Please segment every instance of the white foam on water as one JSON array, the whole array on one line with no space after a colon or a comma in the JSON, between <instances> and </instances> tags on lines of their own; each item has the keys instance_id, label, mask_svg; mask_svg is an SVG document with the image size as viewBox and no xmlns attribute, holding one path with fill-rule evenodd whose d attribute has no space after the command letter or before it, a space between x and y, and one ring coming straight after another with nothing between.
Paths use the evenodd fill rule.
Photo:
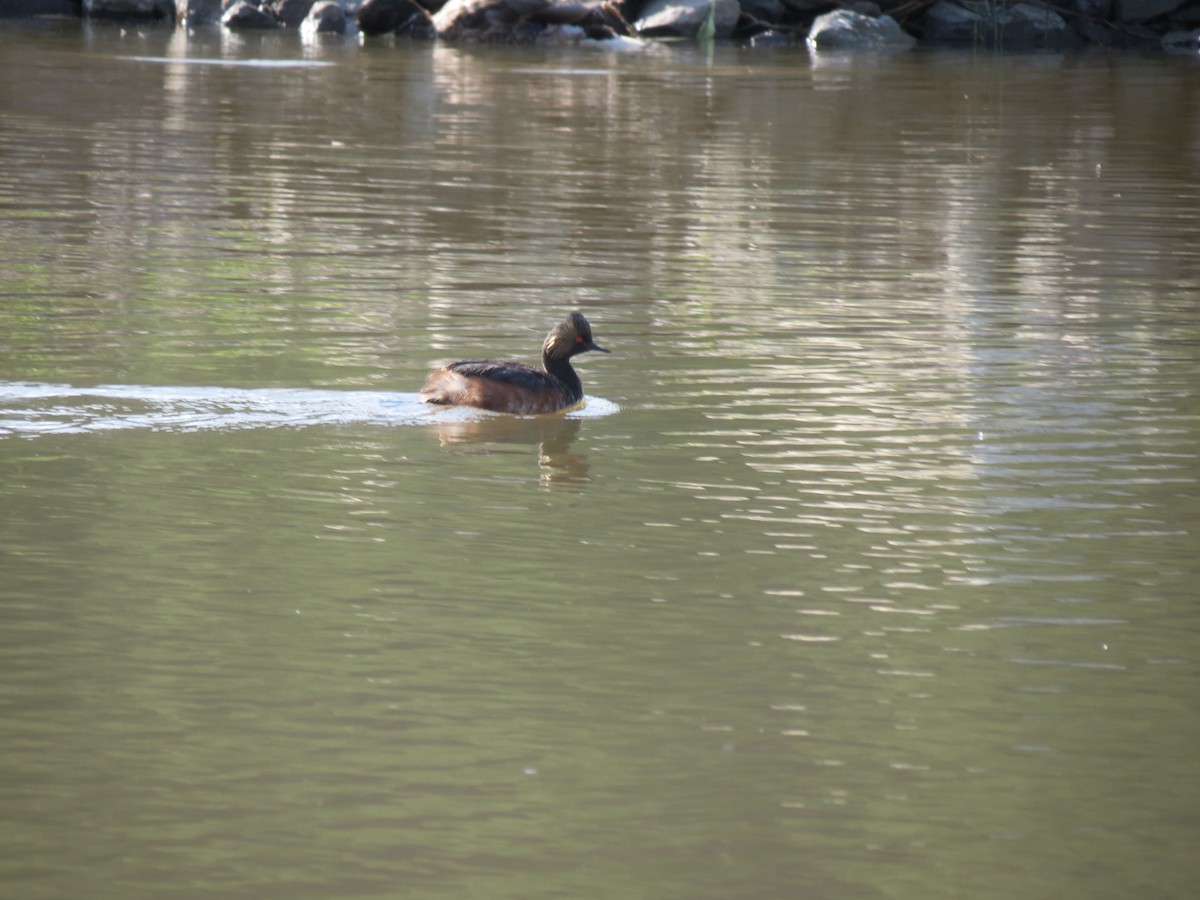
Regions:
<instances>
[{"instance_id":1,"label":"white foam on water","mask_svg":"<svg viewBox=\"0 0 1200 900\"><path fill-rule=\"evenodd\" d=\"M30 437L47 434L103 432L120 429L141 429L179 432L356 424L374 424L382 426L427 425L432 422L469 421L498 415L474 409L430 407L414 392L402 392L276 388L248 389L190 386L103 385L92 387L23 382L0 382L0 434ZM562 415L569 418L595 418L615 413L620 407L602 398L588 398L583 405Z\"/></svg>"}]
</instances>

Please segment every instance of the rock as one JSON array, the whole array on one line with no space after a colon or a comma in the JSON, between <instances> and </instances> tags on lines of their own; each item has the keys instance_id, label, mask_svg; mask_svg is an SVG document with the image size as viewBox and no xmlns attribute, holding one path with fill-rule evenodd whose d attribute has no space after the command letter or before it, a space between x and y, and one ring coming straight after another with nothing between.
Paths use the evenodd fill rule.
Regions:
<instances>
[{"instance_id":1,"label":"rock","mask_svg":"<svg viewBox=\"0 0 1200 900\"><path fill-rule=\"evenodd\" d=\"M828 11L833 4L830 0L781 0L782 4L792 13L801 16L811 16L822 11Z\"/></svg>"},{"instance_id":2,"label":"rock","mask_svg":"<svg viewBox=\"0 0 1200 900\"><path fill-rule=\"evenodd\" d=\"M751 37L748 42L749 46L756 48L789 47L795 47L803 43L799 36L794 33L776 30L768 30Z\"/></svg>"},{"instance_id":3,"label":"rock","mask_svg":"<svg viewBox=\"0 0 1200 900\"><path fill-rule=\"evenodd\" d=\"M232 30L260 30L278 28L279 24L275 17L265 10L255 6L245 0L239 0L227 9L221 20L224 26Z\"/></svg>"},{"instance_id":4,"label":"rock","mask_svg":"<svg viewBox=\"0 0 1200 900\"><path fill-rule=\"evenodd\" d=\"M592 8L587 4L568 0L504 0L503 5L523 18L542 21L548 24L574 24L580 21Z\"/></svg>"},{"instance_id":5,"label":"rock","mask_svg":"<svg viewBox=\"0 0 1200 900\"><path fill-rule=\"evenodd\" d=\"M725 38L732 34L741 12L739 0L652 0L643 8L641 18L633 24L636 31L646 37L696 37L709 16L711 9L715 4L714 37Z\"/></svg>"},{"instance_id":6,"label":"rock","mask_svg":"<svg viewBox=\"0 0 1200 900\"><path fill-rule=\"evenodd\" d=\"M1167 50L1173 52L1182 52L1195 53L1200 52L1200 28L1189 31L1171 31L1162 37L1162 46Z\"/></svg>"},{"instance_id":7,"label":"rock","mask_svg":"<svg viewBox=\"0 0 1200 900\"><path fill-rule=\"evenodd\" d=\"M82 11L85 16L95 18L118 19L150 19L159 20L166 19L175 20L175 7L171 0L83 0Z\"/></svg>"},{"instance_id":8,"label":"rock","mask_svg":"<svg viewBox=\"0 0 1200 900\"><path fill-rule=\"evenodd\" d=\"M433 38L436 33L429 14L424 7L413 0L367 0L358 8L357 21L360 30L367 36L373 36L390 33L397 33L420 38Z\"/></svg>"},{"instance_id":9,"label":"rock","mask_svg":"<svg viewBox=\"0 0 1200 900\"><path fill-rule=\"evenodd\" d=\"M1109 14L1113 5L1113 0L1061 0L1054 6L1061 11L1098 19L1106 18Z\"/></svg>"},{"instance_id":10,"label":"rock","mask_svg":"<svg viewBox=\"0 0 1200 900\"><path fill-rule=\"evenodd\" d=\"M1017 3L1001 12L1008 14L1003 25L1002 45L1007 49L1029 49L1060 50L1073 49L1079 45L1079 38L1060 15L1050 8L1024 3Z\"/></svg>"},{"instance_id":11,"label":"rock","mask_svg":"<svg viewBox=\"0 0 1200 900\"><path fill-rule=\"evenodd\" d=\"M1162 33L1145 25L1137 24L1123 24L1116 28L1107 28L1108 35L1111 39L1102 45L1121 49L1138 49L1143 50L1162 49Z\"/></svg>"},{"instance_id":12,"label":"rock","mask_svg":"<svg viewBox=\"0 0 1200 900\"><path fill-rule=\"evenodd\" d=\"M781 22L789 13L781 0L740 0L740 7L741 13L761 22L777 24Z\"/></svg>"},{"instance_id":13,"label":"rock","mask_svg":"<svg viewBox=\"0 0 1200 900\"><path fill-rule=\"evenodd\" d=\"M31 17L75 17L81 14L81 5L80 0L3 0L0 4L0 19Z\"/></svg>"},{"instance_id":14,"label":"rock","mask_svg":"<svg viewBox=\"0 0 1200 900\"><path fill-rule=\"evenodd\" d=\"M176 0L176 13L177 21L193 26L209 25L220 21L223 12L221 0Z\"/></svg>"},{"instance_id":15,"label":"rock","mask_svg":"<svg viewBox=\"0 0 1200 900\"><path fill-rule=\"evenodd\" d=\"M581 38L602 39L629 35L631 30L614 6L603 2L591 3L574 0L449 0L433 17L433 24L439 37L449 41L466 41L524 43L562 38L577 39Z\"/></svg>"},{"instance_id":16,"label":"rock","mask_svg":"<svg viewBox=\"0 0 1200 900\"><path fill-rule=\"evenodd\" d=\"M591 40L621 39L628 38L633 39L625 46L641 46L641 42L633 38L634 30L622 15L618 7L607 2L603 2L590 8L586 15L572 26L581 28L586 37Z\"/></svg>"},{"instance_id":17,"label":"rock","mask_svg":"<svg viewBox=\"0 0 1200 900\"><path fill-rule=\"evenodd\" d=\"M977 30L982 24L980 17L964 8L953 3L941 0L927 10L923 19L923 36L925 43L939 45L968 45L975 39Z\"/></svg>"},{"instance_id":18,"label":"rock","mask_svg":"<svg viewBox=\"0 0 1200 900\"><path fill-rule=\"evenodd\" d=\"M522 19L521 13L501 0L449 0L431 19L439 37L449 41L468 40L489 41L506 41Z\"/></svg>"},{"instance_id":19,"label":"rock","mask_svg":"<svg viewBox=\"0 0 1200 900\"><path fill-rule=\"evenodd\" d=\"M808 36L809 45L819 50L862 50L907 49L916 45L916 39L902 30L898 24L889 16L874 18L850 10L840 9L818 17L813 23Z\"/></svg>"},{"instance_id":20,"label":"rock","mask_svg":"<svg viewBox=\"0 0 1200 900\"><path fill-rule=\"evenodd\" d=\"M1017 3L1010 6L998 6L988 0L973 0L960 5L941 0L925 12L923 37L926 44L945 46L999 48L1010 50L1062 50L1076 47L1080 40L1060 15L1050 9L1025 3Z\"/></svg>"},{"instance_id":21,"label":"rock","mask_svg":"<svg viewBox=\"0 0 1200 900\"><path fill-rule=\"evenodd\" d=\"M1186 0L1115 0L1113 12L1115 21L1137 23L1149 20L1173 11L1185 5Z\"/></svg>"},{"instance_id":22,"label":"rock","mask_svg":"<svg viewBox=\"0 0 1200 900\"><path fill-rule=\"evenodd\" d=\"M315 0L265 0L263 5L280 23L289 28L296 28L303 22Z\"/></svg>"},{"instance_id":23,"label":"rock","mask_svg":"<svg viewBox=\"0 0 1200 900\"><path fill-rule=\"evenodd\" d=\"M335 0L319 0L310 9L306 17L300 26L301 32L306 35L325 33L341 34L345 32L347 20L344 8Z\"/></svg>"}]
</instances>

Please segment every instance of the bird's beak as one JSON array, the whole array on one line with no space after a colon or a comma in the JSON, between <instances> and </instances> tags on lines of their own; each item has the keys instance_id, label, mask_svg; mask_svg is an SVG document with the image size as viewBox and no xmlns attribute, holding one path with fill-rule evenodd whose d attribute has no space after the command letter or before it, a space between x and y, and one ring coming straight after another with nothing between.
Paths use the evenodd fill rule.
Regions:
<instances>
[{"instance_id":1,"label":"bird's beak","mask_svg":"<svg viewBox=\"0 0 1200 900\"><path fill-rule=\"evenodd\" d=\"M592 342L588 342L584 345L587 350L592 351L597 351L605 353L610 353L611 351Z\"/></svg>"}]
</instances>

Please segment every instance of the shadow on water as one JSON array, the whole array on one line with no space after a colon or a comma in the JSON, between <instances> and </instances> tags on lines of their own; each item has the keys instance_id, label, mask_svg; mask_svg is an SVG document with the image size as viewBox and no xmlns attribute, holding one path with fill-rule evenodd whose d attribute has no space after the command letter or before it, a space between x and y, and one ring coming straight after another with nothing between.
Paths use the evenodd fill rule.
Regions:
<instances>
[{"instance_id":1,"label":"shadow on water","mask_svg":"<svg viewBox=\"0 0 1200 900\"><path fill-rule=\"evenodd\" d=\"M521 419L468 409L432 409L411 392L362 391L108 385L86 388L52 384L19 382L0 384L0 436L36 437L43 434L90 433L129 429L175 432L361 424L389 426L431 424L444 444L493 442L540 444L543 456L554 459L565 452L578 429L578 419L606 415L617 410L615 404L594 397L583 407L561 415Z\"/></svg>"}]
</instances>

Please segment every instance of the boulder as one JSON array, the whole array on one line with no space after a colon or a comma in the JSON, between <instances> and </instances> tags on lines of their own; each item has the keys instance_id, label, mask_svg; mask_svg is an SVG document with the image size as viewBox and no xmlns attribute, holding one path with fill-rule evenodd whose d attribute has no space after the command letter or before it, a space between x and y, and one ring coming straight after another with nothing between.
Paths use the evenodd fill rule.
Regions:
<instances>
[{"instance_id":1,"label":"boulder","mask_svg":"<svg viewBox=\"0 0 1200 900\"><path fill-rule=\"evenodd\" d=\"M223 13L222 0L176 0L176 15L177 21L192 26L208 25L219 22Z\"/></svg>"},{"instance_id":2,"label":"boulder","mask_svg":"<svg viewBox=\"0 0 1200 900\"><path fill-rule=\"evenodd\" d=\"M1108 17L1113 5L1113 0L1060 0L1054 4L1055 8L1063 12L1070 13L1097 19L1104 19Z\"/></svg>"},{"instance_id":3,"label":"boulder","mask_svg":"<svg viewBox=\"0 0 1200 900\"><path fill-rule=\"evenodd\" d=\"M1059 14L1048 8L1025 3L1017 3L1010 6L999 6L989 0L972 0L961 5L942 0L925 12L923 35L925 43L940 46L979 47L1012 50L1065 50L1078 46L1080 40Z\"/></svg>"},{"instance_id":4,"label":"boulder","mask_svg":"<svg viewBox=\"0 0 1200 900\"><path fill-rule=\"evenodd\" d=\"M342 34L346 29L347 19L344 8L335 0L319 0L310 9L306 17L300 26L301 32L306 35L325 33Z\"/></svg>"},{"instance_id":5,"label":"boulder","mask_svg":"<svg viewBox=\"0 0 1200 900\"><path fill-rule=\"evenodd\" d=\"M572 36L602 39L629 35L630 29L616 8L606 2L585 2L581 0L449 0L433 17L433 24L439 37L449 41L467 41L521 43L553 39L557 36Z\"/></svg>"},{"instance_id":6,"label":"boulder","mask_svg":"<svg viewBox=\"0 0 1200 900\"><path fill-rule=\"evenodd\" d=\"M81 12L81 0L0 0L0 19L49 16L56 17L66 17L79 16Z\"/></svg>"},{"instance_id":7,"label":"boulder","mask_svg":"<svg viewBox=\"0 0 1200 900\"><path fill-rule=\"evenodd\" d=\"M279 27L279 21L267 11L243 0L239 0L227 9L221 20L224 26L232 30L256 30L273 29Z\"/></svg>"},{"instance_id":8,"label":"boulder","mask_svg":"<svg viewBox=\"0 0 1200 900\"><path fill-rule=\"evenodd\" d=\"M159 20L166 19L175 20L175 5L169 0L83 0L82 11L85 16L95 18L118 19L148 19Z\"/></svg>"},{"instance_id":9,"label":"boulder","mask_svg":"<svg viewBox=\"0 0 1200 900\"><path fill-rule=\"evenodd\" d=\"M397 33L420 38L433 38L436 33L429 14L424 7L413 0L367 0L358 8L357 19L358 27L367 37L390 33Z\"/></svg>"},{"instance_id":10,"label":"boulder","mask_svg":"<svg viewBox=\"0 0 1200 900\"><path fill-rule=\"evenodd\" d=\"M817 50L869 50L908 49L916 45L916 39L902 30L896 21L886 15L875 18L845 9L839 9L820 16L814 21L808 36L808 44Z\"/></svg>"},{"instance_id":11,"label":"boulder","mask_svg":"<svg viewBox=\"0 0 1200 900\"><path fill-rule=\"evenodd\" d=\"M506 41L522 19L522 14L503 0L450 0L431 18L438 36L448 41Z\"/></svg>"},{"instance_id":12,"label":"boulder","mask_svg":"<svg viewBox=\"0 0 1200 900\"><path fill-rule=\"evenodd\" d=\"M652 0L641 10L641 16L634 24L635 31L646 37L684 37L693 38L697 36L715 6L714 27L714 37L727 38L732 34L742 11L738 0Z\"/></svg>"},{"instance_id":13,"label":"boulder","mask_svg":"<svg viewBox=\"0 0 1200 900\"><path fill-rule=\"evenodd\" d=\"M781 0L783 6L795 15L810 17L821 11L826 11L835 4L828 0Z\"/></svg>"},{"instance_id":14,"label":"boulder","mask_svg":"<svg viewBox=\"0 0 1200 900\"><path fill-rule=\"evenodd\" d=\"M741 13L761 22L772 23L781 23L789 13L781 0L739 0Z\"/></svg>"},{"instance_id":15,"label":"boulder","mask_svg":"<svg viewBox=\"0 0 1200 900\"><path fill-rule=\"evenodd\" d=\"M928 44L953 46L971 44L976 37L977 30L983 25L979 16L963 7L945 0L940 0L926 11L923 20L923 41Z\"/></svg>"},{"instance_id":16,"label":"boulder","mask_svg":"<svg viewBox=\"0 0 1200 900\"><path fill-rule=\"evenodd\" d=\"M591 40L602 40L633 37L633 30L616 5L606 2L602 2L591 7L584 17L575 22L573 26L581 29L585 37ZM627 46L640 46L640 42L635 40Z\"/></svg>"},{"instance_id":17,"label":"boulder","mask_svg":"<svg viewBox=\"0 0 1200 900\"><path fill-rule=\"evenodd\" d=\"M313 4L314 0L265 0L263 6L284 26L290 28L296 28L303 22Z\"/></svg>"},{"instance_id":18,"label":"boulder","mask_svg":"<svg viewBox=\"0 0 1200 900\"><path fill-rule=\"evenodd\" d=\"M1006 49L1027 50L1031 49L1048 50L1064 50L1077 48L1080 42L1078 37L1061 15L1050 8L1026 3L1018 3L1002 11L1007 14L1003 22L1002 44Z\"/></svg>"},{"instance_id":19,"label":"boulder","mask_svg":"<svg viewBox=\"0 0 1200 900\"><path fill-rule=\"evenodd\" d=\"M1200 28L1189 31L1170 31L1162 37L1162 46L1167 50L1174 53L1184 52L1189 53L1195 53L1200 52Z\"/></svg>"},{"instance_id":20,"label":"boulder","mask_svg":"<svg viewBox=\"0 0 1200 900\"><path fill-rule=\"evenodd\" d=\"M793 47L801 45L803 41L796 33L778 30L766 30L751 37L748 42L749 46L756 48Z\"/></svg>"},{"instance_id":21,"label":"boulder","mask_svg":"<svg viewBox=\"0 0 1200 900\"><path fill-rule=\"evenodd\" d=\"M1115 0L1113 12L1115 20L1121 22L1140 23L1171 12L1185 5L1188 0Z\"/></svg>"}]
</instances>

